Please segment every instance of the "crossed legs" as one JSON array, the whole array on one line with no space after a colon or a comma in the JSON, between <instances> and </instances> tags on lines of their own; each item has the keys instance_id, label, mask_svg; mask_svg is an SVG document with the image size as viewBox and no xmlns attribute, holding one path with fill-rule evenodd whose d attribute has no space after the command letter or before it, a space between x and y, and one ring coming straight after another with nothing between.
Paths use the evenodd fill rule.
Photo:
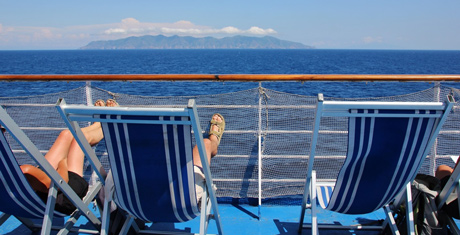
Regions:
<instances>
[{"instance_id":1,"label":"crossed legs","mask_svg":"<svg viewBox=\"0 0 460 235\"><path fill-rule=\"evenodd\" d=\"M48 161L67 183L69 180L68 172L71 171L83 177L84 154L80 147L69 130L63 130L59 135L45 156ZM21 169L34 190L47 193L51 183L51 179L40 169L32 165L20 165ZM93 145L97 144L103 137L103 135L100 123L95 123L90 126L81 129L90 144Z\"/></svg>"},{"instance_id":2,"label":"crossed legs","mask_svg":"<svg viewBox=\"0 0 460 235\"><path fill-rule=\"evenodd\" d=\"M70 171L83 177L84 154L80 147L69 130L63 130L56 139L52 146L49 150L45 157L52 166L68 184L69 181L69 176L68 172ZM21 169L33 189L40 192L47 193L51 184L51 179L41 170L35 166L31 165L20 165ZM100 123L93 123L93 124L82 129L82 131L90 145L94 145L101 141L103 137L102 127ZM103 106L106 104L102 101L97 101L94 106Z\"/></svg>"}]
</instances>

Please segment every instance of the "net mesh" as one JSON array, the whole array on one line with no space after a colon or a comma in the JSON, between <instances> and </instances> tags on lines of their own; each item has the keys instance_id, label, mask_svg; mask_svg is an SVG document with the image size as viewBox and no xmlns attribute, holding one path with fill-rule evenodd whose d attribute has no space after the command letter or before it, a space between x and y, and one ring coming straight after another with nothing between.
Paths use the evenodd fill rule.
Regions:
<instances>
[{"instance_id":1,"label":"net mesh","mask_svg":"<svg viewBox=\"0 0 460 235\"><path fill-rule=\"evenodd\" d=\"M209 121L213 113L221 113L226 119L226 129L220 145L218 155L212 159L211 169L219 198L228 198L245 199L260 198L269 203L278 198L289 199L294 201L301 198L304 188L312 128L317 97L285 93L261 87L232 93L194 96L164 96L160 97L132 95L115 93L89 85L64 92L36 96L0 98L0 103L43 153L45 154L61 131L65 129L65 125L54 106L58 98L64 98L68 104L91 104L98 99L115 98L121 106L134 107L185 107L190 99L196 99L201 124L205 137L209 129ZM335 179L345 158L347 141L347 121L335 118L323 118L321 127L314 166L319 180L326 181ZM458 144L460 140L460 116L457 103L453 111L444 125L435 146L423 163L420 173L433 175L436 167L442 164L454 166L451 156L458 156L460 152ZM438 84L427 90L404 95L374 98L359 98L350 99L325 97L325 100L422 101L443 101L449 93L459 100L460 90L444 86ZM7 134L10 143L20 164L34 164L18 144ZM103 141L95 149L103 165L108 169L109 164ZM85 178L90 179L90 167L88 163Z\"/></svg>"}]
</instances>

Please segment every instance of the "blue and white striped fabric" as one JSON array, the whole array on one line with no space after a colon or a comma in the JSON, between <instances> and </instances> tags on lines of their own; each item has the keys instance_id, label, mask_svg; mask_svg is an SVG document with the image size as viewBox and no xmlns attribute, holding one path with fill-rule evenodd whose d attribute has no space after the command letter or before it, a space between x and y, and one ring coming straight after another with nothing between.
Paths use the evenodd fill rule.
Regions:
<instances>
[{"instance_id":1,"label":"blue and white striped fabric","mask_svg":"<svg viewBox=\"0 0 460 235\"><path fill-rule=\"evenodd\" d=\"M118 205L136 217L145 221L160 222L181 222L191 220L200 214L197 205L195 190L192 154L191 125L166 124L112 123L111 120L137 120L142 119L166 121L172 120L181 121L189 121L189 117L172 117L117 115L95 115L101 120L109 157L110 164L115 185L115 200Z\"/></svg>"},{"instance_id":2,"label":"blue and white striped fabric","mask_svg":"<svg viewBox=\"0 0 460 235\"><path fill-rule=\"evenodd\" d=\"M329 203L334 187L330 186L318 186L316 187L317 193L317 201L319 205L323 208L326 208Z\"/></svg>"},{"instance_id":3,"label":"blue and white striped fabric","mask_svg":"<svg viewBox=\"0 0 460 235\"><path fill-rule=\"evenodd\" d=\"M43 218L45 214L46 205L37 195L30 185L22 172L14 155L3 133L0 133L0 211L9 214L20 217L31 218ZM63 217L68 215L66 215L55 211L54 216Z\"/></svg>"},{"instance_id":4,"label":"blue and white striped fabric","mask_svg":"<svg viewBox=\"0 0 460 235\"><path fill-rule=\"evenodd\" d=\"M413 180L425 156L428 142L436 126L437 118L429 118L413 117L409 118L391 117L350 117L349 122L348 145L346 160L339 173L337 181L329 201L323 204L329 210L349 214L362 214L374 211L389 203L396 195L403 190L408 182ZM352 113L396 113L407 112L423 114L428 113L437 113L442 111L408 110L352 110ZM326 192L322 197L328 197Z\"/></svg>"}]
</instances>

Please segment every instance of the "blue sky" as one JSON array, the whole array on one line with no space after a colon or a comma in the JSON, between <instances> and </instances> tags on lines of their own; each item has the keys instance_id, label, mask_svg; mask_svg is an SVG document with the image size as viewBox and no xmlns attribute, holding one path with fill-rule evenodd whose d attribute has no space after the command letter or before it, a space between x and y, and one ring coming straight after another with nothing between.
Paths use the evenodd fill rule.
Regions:
<instances>
[{"instance_id":1,"label":"blue sky","mask_svg":"<svg viewBox=\"0 0 460 235\"><path fill-rule=\"evenodd\" d=\"M168 36L175 35L200 37L211 36L219 38L237 35L258 36L273 36L280 39L298 42L321 49L411 49L434 50L460 50L460 1L456 0L435 1L431 0L406 0L402 1L392 0L330 0L237 0L227 1L205 0L138 0L134 1L118 0L82 0L76 1L48 0L44 1L28 0L0 0L0 50L59 49L76 49L92 41L117 39L131 36L154 35L162 34Z\"/></svg>"}]
</instances>

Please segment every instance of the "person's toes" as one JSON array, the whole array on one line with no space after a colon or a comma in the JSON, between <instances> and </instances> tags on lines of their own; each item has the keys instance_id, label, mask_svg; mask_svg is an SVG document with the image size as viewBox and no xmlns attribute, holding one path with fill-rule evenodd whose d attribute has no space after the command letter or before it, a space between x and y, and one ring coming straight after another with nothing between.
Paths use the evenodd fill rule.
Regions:
<instances>
[{"instance_id":1,"label":"person's toes","mask_svg":"<svg viewBox=\"0 0 460 235\"><path fill-rule=\"evenodd\" d=\"M105 106L106 105L104 100L101 99L97 100L94 104L94 106Z\"/></svg>"},{"instance_id":2,"label":"person's toes","mask_svg":"<svg viewBox=\"0 0 460 235\"><path fill-rule=\"evenodd\" d=\"M117 107L120 105L113 99L108 99L106 102L106 106L109 107Z\"/></svg>"},{"instance_id":3,"label":"person's toes","mask_svg":"<svg viewBox=\"0 0 460 235\"><path fill-rule=\"evenodd\" d=\"M211 118L214 118L212 119L220 123L221 121L222 123L222 120L220 116L219 115L215 115Z\"/></svg>"}]
</instances>

